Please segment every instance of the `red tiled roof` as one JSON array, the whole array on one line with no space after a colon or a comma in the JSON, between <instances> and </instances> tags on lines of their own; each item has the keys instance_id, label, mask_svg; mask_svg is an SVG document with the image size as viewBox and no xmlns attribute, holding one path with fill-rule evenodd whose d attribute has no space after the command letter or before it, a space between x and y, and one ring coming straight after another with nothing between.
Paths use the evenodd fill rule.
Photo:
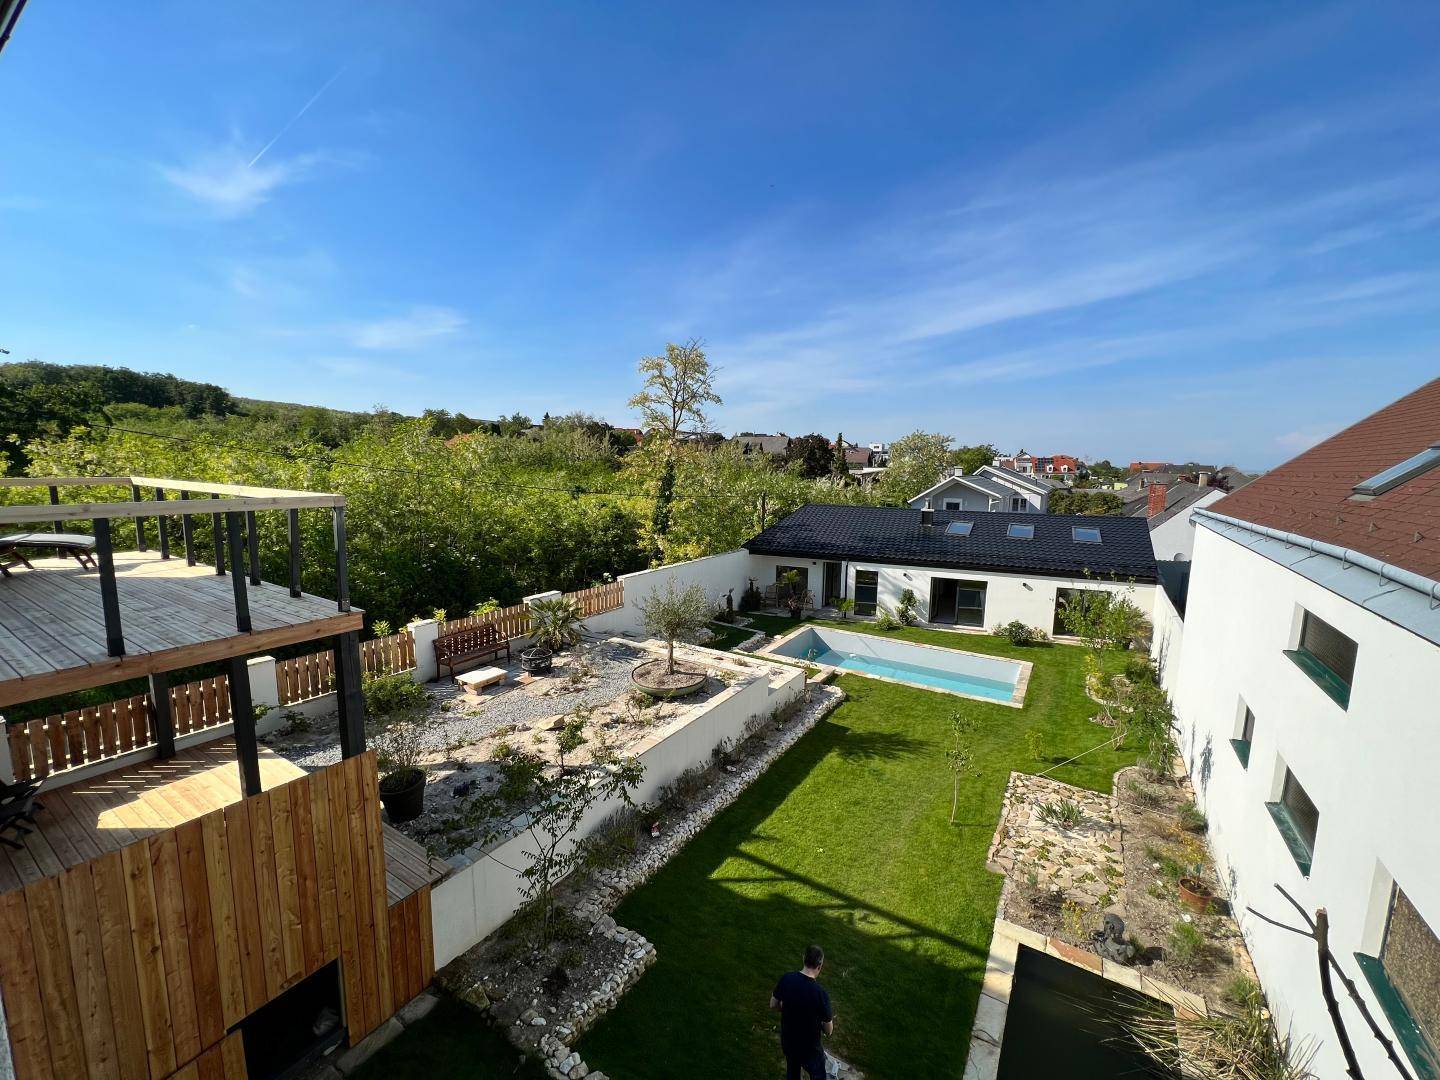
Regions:
<instances>
[{"instance_id":1,"label":"red tiled roof","mask_svg":"<svg viewBox=\"0 0 1440 1080\"><path fill-rule=\"evenodd\" d=\"M1351 549L1434 579L1440 579L1440 467L1430 471L1368 501L1351 500L1352 487L1440 441L1440 379L1436 379L1266 474L1209 507L1217 513Z\"/></svg>"}]
</instances>

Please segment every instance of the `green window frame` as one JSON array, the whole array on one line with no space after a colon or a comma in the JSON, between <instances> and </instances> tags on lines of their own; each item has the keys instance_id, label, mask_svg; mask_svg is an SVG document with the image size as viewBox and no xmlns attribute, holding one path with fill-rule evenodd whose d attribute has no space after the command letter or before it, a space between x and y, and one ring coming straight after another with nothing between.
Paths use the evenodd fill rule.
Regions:
<instances>
[{"instance_id":1,"label":"green window frame","mask_svg":"<svg viewBox=\"0 0 1440 1080\"><path fill-rule=\"evenodd\" d=\"M1246 704L1240 737L1229 740L1243 767L1248 768L1250 754L1255 724L1255 716L1250 707Z\"/></svg>"},{"instance_id":2,"label":"green window frame","mask_svg":"<svg viewBox=\"0 0 1440 1080\"><path fill-rule=\"evenodd\" d=\"M1302 875L1309 877L1312 867L1314 846L1317 838L1319 813L1318 809L1287 766L1279 801L1265 804Z\"/></svg>"},{"instance_id":3,"label":"green window frame","mask_svg":"<svg viewBox=\"0 0 1440 1080\"><path fill-rule=\"evenodd\" d=\"M1314 682L1342 708L1348 708L1358 648L1356 642L1306 609L1303 613L1299 640L1295 649L1286 650L1285 654Z\"/></svg>"},{"instance_id":4,"label":"green window frame","mask_svg":"<svg viewBox=\"0 0 1440 1080\"><path fill-rule=\"evenodd\" d=\"M1397 884L1392 887L1379 956L1355 953L1355 959L1403 1049L1421 1080L1440 1080L1440 980L1440 939Z\"/></svg>"}]
</instances>

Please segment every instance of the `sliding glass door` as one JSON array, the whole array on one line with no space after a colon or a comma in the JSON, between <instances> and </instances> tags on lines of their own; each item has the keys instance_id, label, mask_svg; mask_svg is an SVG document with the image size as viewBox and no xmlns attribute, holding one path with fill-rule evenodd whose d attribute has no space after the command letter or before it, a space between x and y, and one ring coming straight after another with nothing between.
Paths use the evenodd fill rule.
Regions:
<instances>
[{"instance_id":1,"label":"sliding glass door","mask_svg":"<svg viewBox=\"0 0 1440 1080\"><path fill-rule=\"evenodd\" d=\"M878 570L856 570L855 575L855 611L857 615L873 616L877 613L878 599Z\"/></svg>"}]
</instances>

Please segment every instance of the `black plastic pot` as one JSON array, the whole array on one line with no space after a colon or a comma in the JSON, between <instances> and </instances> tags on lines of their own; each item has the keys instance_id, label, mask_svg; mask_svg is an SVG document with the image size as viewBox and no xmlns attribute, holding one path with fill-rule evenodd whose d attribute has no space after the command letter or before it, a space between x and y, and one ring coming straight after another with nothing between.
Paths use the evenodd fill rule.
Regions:
<instances>
[{"instance_id":1,"label":"black plastic pot","mask_svg":"<svg viewBox=\"0 0 1440 1080\"><path fill-rule=\"evenodd\" d=\"M538 647L522 651L520 655L520 662L522 670L530 674L542 674L550 672L553 667L553 653L549 648Z\"/></svg>"},{"instance_id":2,"label":"black plastic pot","mask_svg":"<svg viewBox=\"0 0 1440 1080\"><path fill-rule=\"evenodd\" d=\"M412 820L422 814L426 778L423 770L418 768L406 768L388 774L379 781L379 798L393 824Z\"/></svg>"}]
</instances>

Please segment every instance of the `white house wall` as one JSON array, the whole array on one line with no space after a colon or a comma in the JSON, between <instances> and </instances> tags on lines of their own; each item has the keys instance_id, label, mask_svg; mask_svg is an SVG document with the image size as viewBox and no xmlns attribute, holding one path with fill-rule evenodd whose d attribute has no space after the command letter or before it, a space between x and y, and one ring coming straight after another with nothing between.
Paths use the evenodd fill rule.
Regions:
<instances>
[{"instance_id":1,"label":"white house wall","mask_svg":"<svg viewBox=\"0 0 1440 1080\"><path fill-rule=\"evenodd\" d=\"M1193 509L1208 507L1226 496L1226 492L1217 489L1206 494L1183 510L1151 530L1151 540L1156 559L1165 561L1190 560L1193 552L1195 531L1192 516Z\"/></svg>"},{"instance_id":2,"label":"white house wall","mask_svg":"<svg viewBox=\"0 0 1440 1080\"><path fill-rule=\"evenodd\" d=\"M1323 905L1329 910L1331 946L1383 1025L1384 1018L1352 956L1357 952L1372 954L1379 948L1391 879L1398 883L1431 928L1440 929L1440 829L1436 828L1435 763L1440 756L1436 687L1440 685L1440 648L1202 525L1197 527L1178 676L1170 680L1185 754L1231 899L1280 1025L1323 1042L1314 1070L1321 1076L1342 1076L1345 1070L1318 986L1314 946L1309 940L1266 925L1245 912L1248 906L1293 923L1296 914L1272 886L1280 883L1311 913ZM1349 709L1338 706L1283 653L1294 644L1300 608L1309 610L1358 643ZM1320 811L1310 876L1302 875L1267 811L1287 765ZM1366 1076L1394 1075L1358 1012L1342 992L1343 1015ZM1246 704L1257 717L1247 769L1231 747Z\"/></svg>"},{"instance_id":3,"label":"white house wall","mask_svg":"<svg viewBox=\"0 0 1440 1080\"><path fill-rule=\"evenodd\" d=\"M1148 616L1152 614L1156 585L1094 580L1081 577L1061 578L991 572L892 565L860 560L843 561L845 596L853 597L856 570L875 570L879 572L878 604L894 612L903 589L911 588L919 599L922 618L927 614L932 580L938 578L987 582L987 591L984 624L987 629L1016 619L1049 632L1053 626L1057 589L1077 588L1129 593L1131 599ZM752 557L752 572L761 588L774 583L778 566L806 566L813 592L823 580L823 560L756 555Z\"/></svg>"}]
</instances>

